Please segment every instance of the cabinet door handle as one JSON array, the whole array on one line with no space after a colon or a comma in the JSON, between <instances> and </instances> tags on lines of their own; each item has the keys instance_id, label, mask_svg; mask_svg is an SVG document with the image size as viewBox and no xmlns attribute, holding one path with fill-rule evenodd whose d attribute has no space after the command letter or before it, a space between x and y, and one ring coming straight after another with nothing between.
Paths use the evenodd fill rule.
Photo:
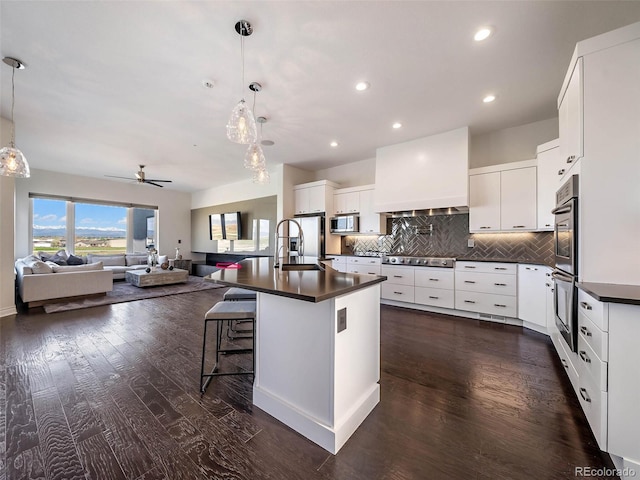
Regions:
<instances>
[{"instance_id":1,"label":"cabinet door handle","mask_svg":"<svg viewBox=\"0 0 640 480\"><path fill-rule=\"evenodd\" d=\"M475 301L465 300L463 301L466 303L474 304L476 303Z\"/></svg>"},{"instance_id":2,"label":"cabinet door handle","mask_svg":"<svg viewBox=\"0 0 640 480\"><path fill-rule=\"evenodd\" d=\"M507 284L503 283L494 283L495 286L507 286Z\"/></svg>"},{"instance_id":3,"label":"cabinet door handle","mask_svg":"<svg viewBox=\"0 0 640 480\"><path fill-rule=\"evenodd\" d=\"M568 157L567 156L566 163L571 164L575 159L575 155L572 155Z\"/></svg>"},{"instance_id":4,"label":"cabinet door handle","mask_svg":"<svg viewBox=\"0 0 640 480\"><path fill-rule=\"evenodd\" d=\"M580 351L579 354L580 358L586 363L591 363L591 359L588 356L585 351Z\"/></svg>"},{"instance_id":5,"label":"cabinet door handle","mask_svg":"<svg viewBox=\"0 0 640 480\"><path fill-rule=\"evenodd\" d=\"M586 389L582 388L580 388L579 391L582 398L587 402L591 402L591 398L589 397Z\"/></svg>"},{"instance_id":6,"label":"cabinet door handle","mask_svg":"<svg viewBox=\"0 0 640 480\"><path fill-rule=\"evenodd\" d=\"M477 267L475 266L466 266L464 268L470 269L474 269Z\"/></svg>"},{"instance_id":7,"label":"cabinet door handle","mask_svg":"<svg viewBox=\"0 0 640 480\"><path fill-rule=\"evenodd\" d=\"M506 308L506 305L502 304L494 304L495 308L496 307Z\"/></svg>"},{"instance_id":8,"label":"cabinet door handle","mask_svg":"<svg viewBox=\"0 0 640 480\"><path fill-rule=\"evenodd\" d=\"M439 297L437 296L430 296L427 298L434 299L439 299Z\"/></svg>"},{"instance_id":9,"label":"cabinet door handle","mask_svg":"<svg viewBox=\"0 0 640 480\"><path fill-rule=\"evenodd\" d=\"M495 270L507 270L507 268L503 267L494 267Z\"/></svg>"},{"instance_id":10,"label":"cabinet door handle","mask_svg":"<svg viewBox=\"0 0 640 480\"><path fill-rule=\"evenodd\" d=\"M591 304L590 306L587 302L580 302L580 305L586 310L592 310Z\"/></svg>"},{"instance_id":11,"label":"cabinet door handle","mask_svg":"<svg viewBox=\"0 0 640 480\"><path fill-rule=\"evenodd\" d=\"M480 226L480 229L490 229L493 227L487 226Z\"/></svg>"},{"instance_id":12,"label":"cabinet door handle","mask_svg":"<svg viewBox=\"0 0 640 480\"><path fill-rule=\"evenodd\" d=\"M565 369L566 369L570 368L568 366L568 364L565 359L561 359L561 361Z\"/></svg>"},{"instance_id":13,"label":"cabinet door handle","mask_svg":"<svg viewBox=\"0 0 640 480\"><path fill-rule=\"evenodd\" d=\"M393 293L396 294L401 295L404 293L402 292L394 291Z\"/></svg>"},{"instance_id":14,"label":"cabinet door handle","mask_svg":"<svg viewBox=\"0 0 640 480\"><path fill-rule=\"evenodd\" d=\"M581 333L588 337L593 335L592 334L586 327L587 326L581 326L580 329Z\"/></svg>"},{"instance_id":15,"label":"cabinet door handle","mask_svg":"<svg viewBox=\"0 0 640 480\"><path fill-rule=\"evenodd\" d=\"M525 228L525 225L515 225L511 228Z\"/></svg>"},{"instance_id":16,"label":"cabinet door handle","mask_svg":"<svg viewBox=\"0 0 640 480\"><path fill-rule=\"evenodd\" d=\"M551 227L551 224L545 224L545 227Z\"/></svg>"},{"instance_id":17,"label":"cabinet door handle","mask_svg":"<svg viewBox=\"0 0 640 480\"><path fill-rule=\"evenodd\" d=\"M561 169L558 171L558 175L560 176L564 174L565 173L565 169Z\"/></svg>"},{"instance_id":18,"label":"cabinet door handle","mask_svg":"<svg viewBox=\"0 0 640 480\"><path fill-rule=\"evenodd\" d=\"M429 281L439 281L439 279L435 278L429 278Z\"/></svg>"},{"instance_id":19,"label":"cabinet door handle","mask_svg":"<svg viewBox=\"0 0 640 480\"><path fill-rule=\"evenodd\" d=\"M473 284L477 283L475 281L471 281L465 280L464 283Z\"/></svg>"},{"instance_id":20,"label":"cabinet door handle","mask_svg":"<svg viewBox=\"0 0 640 480\"><path fill-rule=\"evenodd\" d=\"M548 287L552 286L548 283L545 283L546 288L547 287Z\"/></svg>"}]
</instances>

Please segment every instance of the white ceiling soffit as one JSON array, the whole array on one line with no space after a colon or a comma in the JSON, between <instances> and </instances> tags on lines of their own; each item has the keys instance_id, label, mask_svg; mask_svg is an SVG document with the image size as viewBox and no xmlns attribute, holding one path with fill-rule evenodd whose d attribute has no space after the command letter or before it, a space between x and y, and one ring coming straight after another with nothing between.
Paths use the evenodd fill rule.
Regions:
<instances>
[{"instance_id":1,"label":"white ceiling soffit","mask_svg":"<svg viewBox=\"0 0 640 480\"><path fill-rule=\"evenodd\" d=\"M251 178L242 165L246 147L226 140L225 127L229 113L243 94L250 105L254 98L247 85L254 80L262 84L254 112L269 119L263 128L263 137L276 143L264 148L269 168L282 162L312 171L374 157L376 148L467 126L474 135L557 116L555 102L576 42L640 20L640 2L622 1L371 1L302 1L164 1L79 2L75 1L0 1L1 54L23 60L28 69L16 72L16 142L33 168L97 177L130 175L143 163L151 177L173 179L166 189L194 191ZM240 18L251 21L255 32L245 39L246 85L241 89L240 38L233 27ZM10 69L2 67L1 117L10 118ZM495 27L495 34L484 42L473 42L474 32L483 24ZM481 99L489 93L496 93L497 101L485 105ZM372 87L358 93L354 84L364 80ZM214 80L213 89L202 86L205 79ZM404 125L399 129L390 128L396 120ZM335 139L339 147L328 146Z\"/></svg>"}]
</instances>

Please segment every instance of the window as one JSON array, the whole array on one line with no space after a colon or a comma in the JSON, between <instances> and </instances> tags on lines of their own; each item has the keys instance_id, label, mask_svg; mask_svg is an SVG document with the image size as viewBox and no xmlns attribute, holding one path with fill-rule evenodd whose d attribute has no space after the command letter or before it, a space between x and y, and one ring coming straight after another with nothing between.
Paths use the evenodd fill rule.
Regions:
<instances>
[{"instance_id":1,"label":"window","mask_svg":"<svg viewBox=\"0 0 640 480\"><path fill-rule=\"evenodd\" d=\"M33 198L33 204L32 227L32 236L33 252L36 253L41 251L53 253L61 249L65 249L67 245L66 201L62 200L39 198Z\"/></svg>"},{"instance_id":2,"label":"window","mask_svg":"<svg viewBox=\"0 0 640 480\"><path fill-rule=\"evenodd\" d=\"M115 203L109 203L80 199L57 197L48 197L31 194L32 204L32 243L34 253L41 251L53 252L64 249L77 255L92 253L106 254L110 253L145 252L148 247L157 245L157 208Z\"/></svg>"}]
</instances>

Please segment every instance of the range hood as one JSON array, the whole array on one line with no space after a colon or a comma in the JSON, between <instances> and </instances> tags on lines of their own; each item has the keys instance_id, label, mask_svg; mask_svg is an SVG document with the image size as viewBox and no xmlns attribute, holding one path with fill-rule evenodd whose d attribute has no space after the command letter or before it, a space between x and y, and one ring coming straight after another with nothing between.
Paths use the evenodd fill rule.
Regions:
<instances>
[{"instance_id":1,"label":"range hood","mask_svg":"<svg viewBox=\"0 0 640 480\"><path fill-rule=\"evenodd\" d=\"M466 206L458 206L460 207L439 208L427 209L409 210L405 211L387 212L393 218L424 216L449 215L463 214L467 214L469 212L469 208Z\"/></svg>"}]
</instances>

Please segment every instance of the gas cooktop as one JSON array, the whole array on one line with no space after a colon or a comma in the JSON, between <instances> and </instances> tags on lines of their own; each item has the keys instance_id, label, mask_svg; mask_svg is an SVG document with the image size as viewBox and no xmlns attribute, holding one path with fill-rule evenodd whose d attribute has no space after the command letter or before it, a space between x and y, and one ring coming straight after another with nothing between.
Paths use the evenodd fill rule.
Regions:
<instances>
[{"instance_id":1,"label":"gas cooktop","mask_svg":"<svg viewBox=\"0 0 640 480\"><path fill-rule=\"evenodd\" d=\"M386 255L382 257L381 263L383 264L430 267L454 268L455 258L441 257L402 256L394 255Z\"/></svg>"}]
</instances>

